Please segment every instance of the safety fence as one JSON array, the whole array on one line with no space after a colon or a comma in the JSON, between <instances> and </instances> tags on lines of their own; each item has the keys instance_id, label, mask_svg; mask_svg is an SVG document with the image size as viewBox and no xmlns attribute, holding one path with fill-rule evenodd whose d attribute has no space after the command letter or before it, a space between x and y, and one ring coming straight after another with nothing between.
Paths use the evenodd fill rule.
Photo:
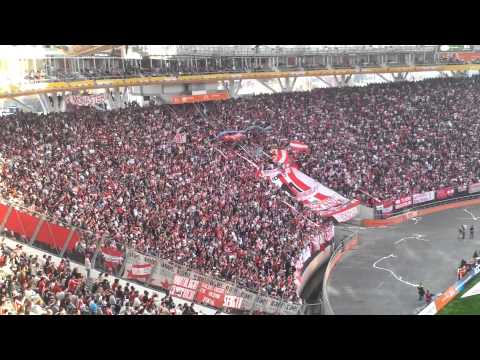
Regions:
<instances>
[{"instance_id":1,"label":"safety fence","mask_svg":"<svg viewBox=\"0 0 480 360\"><path fill-rule=\"evenodd\" d=\"M354 247L358 245L358 233L352 233L344 239L340 240L340 242L335 243L333 252L331 257L326 267L323 279L322 290L322 313L325 315L334 315L335 313L330 303L328 292L328 282L332 271L338 263L348 251L352 250Z\"/></svg>"},{"instance_id":2,"label":"safety fence","mask_svg":"<svg viewBox=\"0 0 480 360\"><path fill-rule=\"evenodd\" d=\"M375 219L384 219L410 211L415 209L435 206L462 199L480 197L480 182L469 184L469 185L445 187L437 190L420 193L402 197L397 199L384 200L381 204L375 207Z\"/></svg>"},{"instance_id":3,"label":"safety fence","mask_svg":"<svg viewBox=\"0 0 480 360\"><path fill-rule=\"evenodd\" d=\"M19 205L3 200L0 204L0 233L9 232L19 241L81 264L85 263L87 256L91 261L91 268L158 289L168 290L172 296L218 309L223 309L231 313L261 313L287 315L300 314L303 306L299 303L293 303L272 297L264 293L247 290L241 285L217 279L212 276L204 276L179 264L153 256L142 254L134 249L118 247L111 238L103 237L90 231L67 225Z\"/></svg>"}]
</instances>

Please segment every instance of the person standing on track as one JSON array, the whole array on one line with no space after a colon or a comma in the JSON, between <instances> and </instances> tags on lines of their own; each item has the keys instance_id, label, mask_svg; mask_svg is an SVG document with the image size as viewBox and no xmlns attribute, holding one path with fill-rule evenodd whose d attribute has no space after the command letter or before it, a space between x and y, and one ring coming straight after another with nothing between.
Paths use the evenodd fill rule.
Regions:
<instances>
[{"instance_id":1,"label":"person standing on track","mask_svg":"<svg viewBox=\"0 0 480 360\"><path fill-rule=\"evenodd\" d=\"M421 282L417 287L419 297L418 301L422 301L424 299L425 291L423 286Z\"/></svg>"},{"instance_id":2,"label":"person standing on track","mask_svg":"<svg viewBox=\"0 0 480 360\"><path fill-rule=\"evenodd\" d=\"M473 223L470 227L470 239L473 239L474 237L474 227Z\"/></svg>"}]
</instances>

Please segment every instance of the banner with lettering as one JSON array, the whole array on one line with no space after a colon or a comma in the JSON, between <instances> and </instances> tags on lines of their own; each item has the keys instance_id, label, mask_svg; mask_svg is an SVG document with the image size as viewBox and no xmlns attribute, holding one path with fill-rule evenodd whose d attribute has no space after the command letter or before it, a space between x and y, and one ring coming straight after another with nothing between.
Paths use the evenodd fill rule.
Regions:
<instances>
[{"instance_id":1,"label":"banner with lettering","mask_svg":"<svg viewBox=\"0 0 480 360\"><path fill-rule=\"evenodd\" d=\"M406 196L408 197L403 197L399 199L395 200L395 208L396 210L404 208L409 206L412 205L412 197L410 196Z\"/></svg>"},{"instance_id":2,"label":"banner with lettering","mask_svg":"<svg viewBox=\"0 0 480 360\"><path fill-rule=\"evenodd\" d=\"M200 282L183 276L175 275L174 277L172 286L170 288L170 295L172 296L181 298L189 301L193 301L197 288Z\"/></svg>"},{"instance_id":3,"label":"banner with lettering","mask_svg":"<svg viewBox=\"0 0 480 360\"><path fill-rule=\"evenodd\" d=\"M435 193L434 191L431 191L422 193L416 194L414 194L412 198L413 198L413 204L417 204L434 200L435 198Z\"/></svg>"},{"instance_id":4,"label":"banner with lettering","mask_svg":"<svg viewBox=\"0 0 480 360\"><path fill-rule=\"evenodd\" d=\"M448 188L443 188L436 191L436 199L439 200L445 199L454 195L454 188L452 187L446 187Z\"/></svg>"},{"instance_id":5,"label":"banner with lettering","mask_svg":"<svg viewBox=\"0 0 480 360\"><path fill-rule=\"evenodd\" d=\"M208 284L204 282L200 282L195 296L195 300L200 303L211 306L216 308L220 308L224 305L225 292L225 288L221 287L216 287Z\"/></svg>"}]
</instances>

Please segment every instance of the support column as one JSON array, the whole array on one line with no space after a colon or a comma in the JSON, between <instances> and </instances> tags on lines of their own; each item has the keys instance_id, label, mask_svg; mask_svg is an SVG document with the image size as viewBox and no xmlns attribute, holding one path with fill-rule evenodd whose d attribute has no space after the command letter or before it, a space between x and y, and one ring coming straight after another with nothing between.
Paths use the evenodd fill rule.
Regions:
<instances>
[{"instance_id":1,"label":"support column","mask_svg":"<svg viewBox=\"0 0 480 360\"><path fill-rule=\"evenodd\" d=\"M352 76L351 74L349 75L342 75L339 77L336 76L338 75L334 75L335 82L338 88L339 87L343 87L348 86L348 84Z\"/></svg>"},{"instance_id":2,"label":"support column","mask_svg":"<svg viewBox=\"0 0 480 360\"><path fill-rule=\"evenodd\" d=\"M32 108L21 101L15 98L11 98L14 102L18 104L22 109L32 112L35 111Z\"/></svg>"},{"instance_id":3,"label":"support column","mask_svg":"<svg viewBox=\"0 0 480 360\"><path fill-rule=\"evenodd\" d=\"M284 78L284 82L282 82L281 78L277 78L277 80L280 86L282 92L290 92L292 91L297 79L296 77L292 79L293 78L288 77L286 78Z\"/></svg>"},{"instance_id":4,"label":"support column","mask_svg":"<svg viewBox=\"0 0 480 360\"><path fill-rule=\"evenodd\" d=\"M114 100L113 102L112 94L109 88L107 88L105 89L106 101L108 106L110 110L112 110L116 108L115 105Z\"/></svg>"},{"instance_id":5,"label":"support column","mask_svg":"<svg viewBox=\"0 0 480 360\"><path fill-rule=\"evenodd\" d=\"M382 74L378 73L375 74L386 82L389 83L387 82L392 82L395 80L391 80L387 78Z\"/></svg>"},{"instance_id":6,"label":"support column","mask_svg":"<svg viewBox=\"0 0 480 360\"><path fill-rule=\"evenodd\" d=\"M65 96L65 92L62 92L62 97L60 107L61 111L64 112L66 111L66 105Z\"/></svg>"},{"instance_id":7,"label":"support column","mask_svg":"<svg viewBox=\"0 0 480 360\"><path fill-rule=\"evenodd\" d=\"M273 94L277 93L279 92L275 90L264 82L263 80L257 79L258 82L268 89L273 93L275 93Z\"/></svg>"},{"instance_id":8,"label":"support column","mask_svg":"<svg viewBox=\"0 0 480 360\"><path fill-rule=\"evenodd\" d=\"M38 96L42 107L43 112L47 113L47 114L52 112L54 111L53 107L50 102L48 97L47 94L39 94Z\"/></svg>"},{"instance_id":9,"label":"support column","mask_svg":"<svg viewBox=\"0 0 480 360\"><path fill-rule=\"evenodd\" d=\"M52 93L51 96L53 103L53 110L54 112L58 112L60 111L59 100L58 95L56 93Z\"/></svg>"},{"instance_id":10,"label":"support column","mask_svg":"<svg viewBox=\"0 0 480 360\"><path fill-rule=\"evenodd\" d=\"M331 84L321 77L316 77L317 79L321 81L325 84L328 86L326 87L332 87L332 84Z\"/></svg>"},{"instance_id":11,"label":"support column","mask_svg":"<svg viewBox=\"0 0 480 360\"><path fill-rule=\"evenodd\" d=\"M393 82L394 81L405 81L407 78L409 73L407 72L403 72L405 73L397 73L395 76L395 73L392 73Z\"/></svg>"},{"instance_id":12,"label":"support column","mask_svg":"<svg viewBox=\"0 0 480 360\"><path fill-rule=\"evenodd\" d=\"M242 86L241 85L241 80L229 80L229 81L224 83L224 87L228 92L230 97L235 98L239 97L238 96L238 93Z\"/></svg>"},{"instance_id":13,"label":"support column","mask_svg":"<svg viewBox=\"0 0 480 360\"><path fill-rule=\"evenodd\" d=\"M125 87L122 94L122 104L127 103L128 103L128 89L129 88Z\"/></svg>"}]
</instances>

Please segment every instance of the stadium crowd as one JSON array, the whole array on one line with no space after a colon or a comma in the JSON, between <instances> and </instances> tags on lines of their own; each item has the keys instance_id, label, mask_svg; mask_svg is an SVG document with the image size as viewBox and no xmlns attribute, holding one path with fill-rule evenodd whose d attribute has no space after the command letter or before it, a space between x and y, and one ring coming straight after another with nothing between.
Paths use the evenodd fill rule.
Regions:
<instances>
[{"instance_id":1,"label":"stadium crowd","mask_svg":"<svg viewBox=\"0 0 480 360\"><path fill-rule=\"evenodd\" d=\"M298 159L304 173L348 197L364 197L364 191L380 199L393 198L447 186L478 182L480 171L478 138L480 87L479 77L467 79L455 78L370 85L365 87L320 89L311 92L285 93L194 105L140 107L134 103L123 109L105 112L89 109L44 115L22 113L6 119L0 130L0 150L4 163L0 174L2 198L19 200L33 211L49 214L59 221L92 231L99 237L108 236L108 245L124 250L127 245L145 253L174 261L195 270L291 301L296 301L294 274L298 258L319 228L305 217L321 226L327 221L300 208L257 177L255 168L236 154L241 153L265 167L270 162L258 152L286 146L292 140L302 140L311 147L311 153ZM221 144L215 137L220 131L242 129L253 124L270 125L271 132L251 134L242 146ZM179 132L188 134L186 143L176 144L173 137ZM85 238L78 244L82 249L94 247L94 239ZM300 212L293 211L281 202L291 202Z\"/></svg>"},{"instance_id":2,"label":"stadium crowd","mask_svg":"<svg viewBox=\"0 0 480 360\"><path fill-rule=\"evenodd\" d=\"M0 239L0 315L12 315L16 314L31 315L200 315L195 310L192 304L174 304L172 297L167 293L162 299L155 293L150 293L146 290L142 293L127 282L123 287L117 279L112 279L106 274L101 274L95 279L88 280L76 268L71 266L69 260L61 260L59 264L55 264L50 256L27 255L20 244L13 249L8 247Z\"/></svg>"}]
</instances>

